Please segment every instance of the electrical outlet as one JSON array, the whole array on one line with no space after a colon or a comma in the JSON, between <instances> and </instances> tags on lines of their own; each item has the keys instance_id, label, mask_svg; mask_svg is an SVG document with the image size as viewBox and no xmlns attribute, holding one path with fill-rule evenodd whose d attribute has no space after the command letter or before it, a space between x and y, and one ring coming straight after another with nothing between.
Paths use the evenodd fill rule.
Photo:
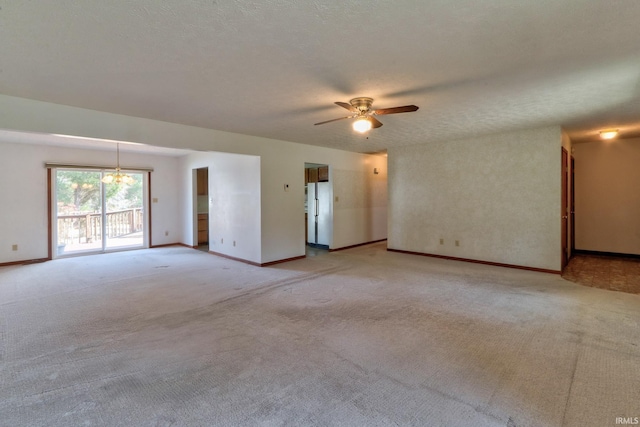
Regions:
<instances>
[{"instance_id":1,"label":"electrical outlet","mask_svg":"<svg viewBox=\"0 0 640 427\"><path fill-rule=\"evenodd\" d=\"M18 246L17 244L13 244L12 247L12 251L18 251Z\"/></svg>"},{"instance_id":2,"label":"electrical outlet","mask_svg":"<svg viewBox=\"0 0 640 427\"><path fill-rule=\"evenodd\" d=\"M168 236L169 235L169 231L165 231L165 236Z\"/></svg>"},{"instance_id":3,"label":"electrical outlet","mask_svg":"<svg viewBox=\"0 0 640 427\"><path fill-rule=\"evenodd\" d=\"M439 240L440 245L444 245L444 240L445 239L441 238Z\"/></svg>"},{"instance_id":4,"label":"electrical outlet","mask_svg":"<svg viewBox=\"0 0 640 427\"><path fill-rule=\"evenodd\" d=\"M456 240L455 242L455 246L458 246L456 247L460 246L460 244L459 240Z\"/></svg>"},{"instance_id":5,"label":"electrical outlet","mask_svg":"<svg viewBox=\"0 0 640 427\"><path fill-rule=\"evenodd\" d=\"M236 246L236 242L234 239L233 244L234 248Z\"/></svg>"}]
</instances>

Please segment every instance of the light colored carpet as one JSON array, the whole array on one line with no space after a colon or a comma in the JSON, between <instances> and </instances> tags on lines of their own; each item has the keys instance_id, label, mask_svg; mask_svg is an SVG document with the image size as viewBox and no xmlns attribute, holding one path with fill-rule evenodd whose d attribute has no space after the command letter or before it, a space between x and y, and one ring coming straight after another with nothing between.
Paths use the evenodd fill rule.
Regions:
<instances>
[{"instance_id":1,"label":"light colored carpet","mask_svg":"<svg viewBox=\"0 0 640 427\"><path fill-rule=\"evenodd\" d=\"M356 426L416 425L433 426L616 426L616 417L640 417L640 296L583 287L552 275L385 252L384 243L313 257L268 268L254 267L190 249L174 247L65 259L40 264L0 268L0 426L83 426L335 425Z\"/></svg>"}]
</instances>

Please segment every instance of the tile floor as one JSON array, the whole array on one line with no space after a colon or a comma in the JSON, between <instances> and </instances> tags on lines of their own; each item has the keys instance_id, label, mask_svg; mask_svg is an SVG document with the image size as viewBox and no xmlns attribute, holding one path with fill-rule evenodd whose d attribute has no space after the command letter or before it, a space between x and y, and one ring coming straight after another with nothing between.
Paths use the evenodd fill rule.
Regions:
<instances>
[{"instance_id":1,"label":"tile floor","mask_svg":"<svg viewBox=\"0 0 640 427\"><path fill-rule=\"evenodd\" d=\"M635 294L640 294L640 259L577 254L571 260L563 272L562 277L567 280L587 286Z\"/></svg>"},{"instance_id":2,"label":"tile floor","mask_svg":"<svg viewBox=\"0 0 640 427\"><path fill-rule=\"evenodd\" d=\"M307 245L306 248L306 255L307 257L311 257L320 255L324 255L329 253L329 251L325 249L315 248Z\"/></svg>"}]
</instances>

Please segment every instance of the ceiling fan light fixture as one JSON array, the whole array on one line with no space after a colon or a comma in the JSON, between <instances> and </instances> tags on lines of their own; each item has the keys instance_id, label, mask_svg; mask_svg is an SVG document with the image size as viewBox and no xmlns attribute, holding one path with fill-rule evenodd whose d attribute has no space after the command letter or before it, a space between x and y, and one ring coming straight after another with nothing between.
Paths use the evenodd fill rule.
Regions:
<instances>
[{"instance_id":1,"label":"ceiling fan light fixture","mask_svg":"<svg viewBox=\"0 0 640 427\"><path fill-rule=\"evenodd\" d=\"M353 125L353 129L360 133L364 133L373 128L379 128L384 125L374 116L412 112L416 111L420 108L415 105L408 105L397 107L378 109L371 109L373 99L366 97L358 97L350 100L349 103L341 102L335 102L335 104L351 112L351 115L347 116L315 123L314 125L321 125L345 119L355 119Z\"/></svg>"},{"instance_id":2,"label":"ceiling fan light fixture","mask_svg":"<svg viewBox=\"0 0 640 427\"><path fill-rule=\"evenodd\" d=\"M372 124L370 120L366 117L362 117L357 119L357 120L353 122L353 129L358 132L363 133L368 131L372 128Z\"/></svg>"},{"instance_id":3,"label":"ceiling fan light fixture","mask_svg":"<svg viewBox=\"0 0 640 427\"><path fill-rule=\"evenodd\" d=\"M600 137L605 140L609 140L615 138L618 134L618 129L610 129L606 130L600 131Z\"/></svg>"}]
</instances>

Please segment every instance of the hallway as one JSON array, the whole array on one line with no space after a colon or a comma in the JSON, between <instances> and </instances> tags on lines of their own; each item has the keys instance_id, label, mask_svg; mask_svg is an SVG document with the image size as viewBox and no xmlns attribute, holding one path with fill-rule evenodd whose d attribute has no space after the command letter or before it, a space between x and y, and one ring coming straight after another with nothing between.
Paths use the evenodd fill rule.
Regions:
<instances>
[{"instance_id":1,"label":"hallway","mask_svg":"<svg viewBox=\"0 0 640 427\"><path fill-rule=\"evenodd\" d=\"M562 277L567 280L586 286L634 294L640 294L640 259L634 258L627 258L578 254L573 257L563 272Z\"/></svg>"}]
</instances>

